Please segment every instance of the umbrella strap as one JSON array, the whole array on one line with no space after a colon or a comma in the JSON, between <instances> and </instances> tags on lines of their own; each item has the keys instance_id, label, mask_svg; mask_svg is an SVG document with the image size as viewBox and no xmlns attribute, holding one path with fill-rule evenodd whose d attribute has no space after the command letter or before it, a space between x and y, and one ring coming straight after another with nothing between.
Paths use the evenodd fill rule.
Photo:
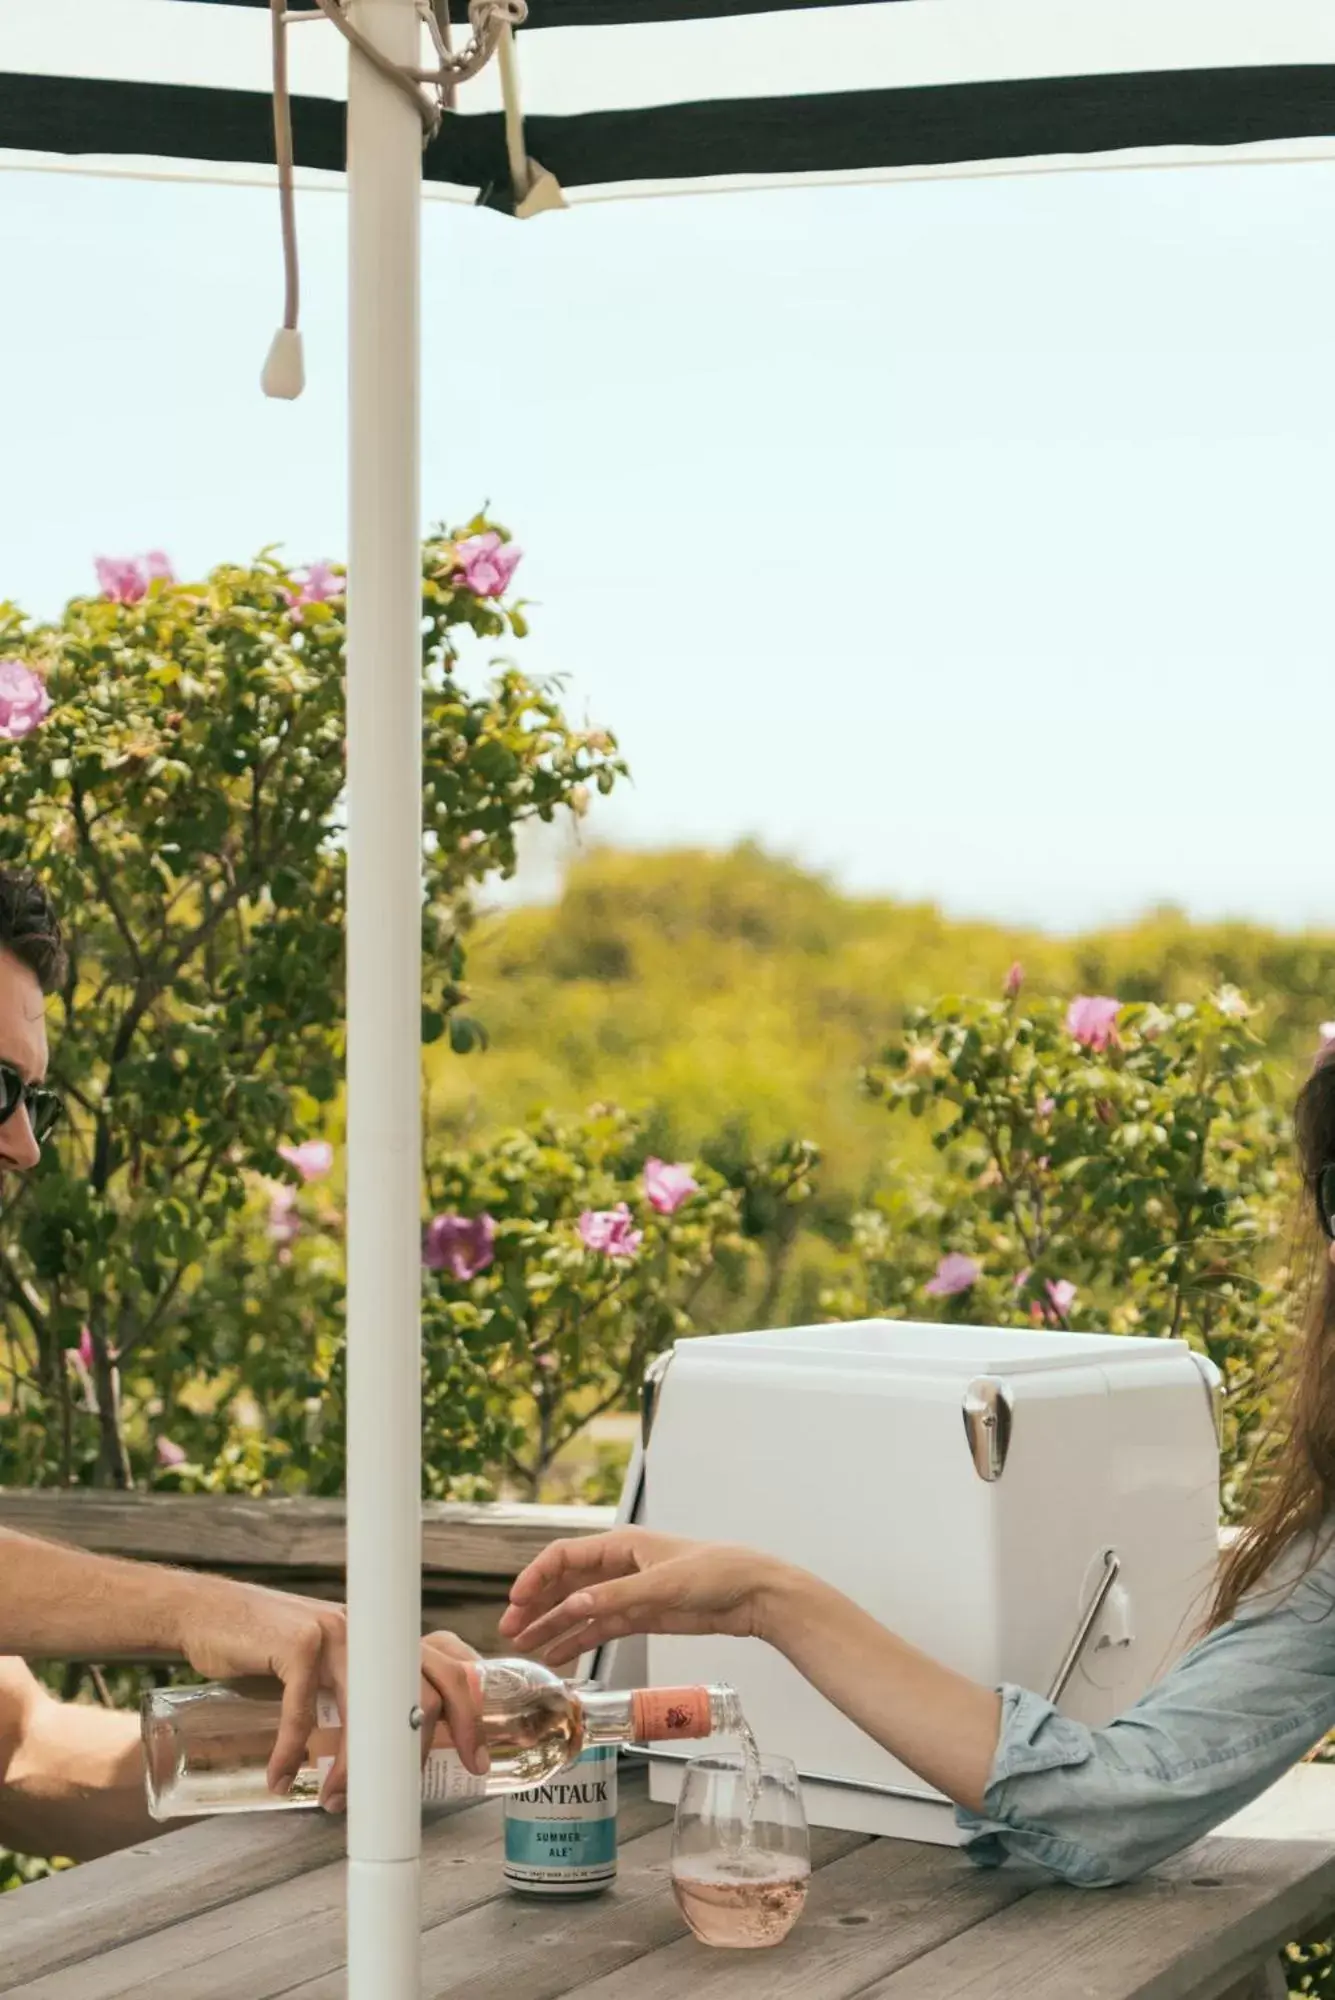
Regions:
<instances>
[{"instance_id":1,"label":"umbrella strap","mask_svg":"<svg viewBox=\"0 0 1335 2000\"><path fill-rule=\"evenodd\" d=\"M503 44L502 78L507 138L513 173L517 156L516 201L521 203L542 171L525 161L512 32L527 19L527 0L468 0L470 38L458 52L452 48L447 0L417 0L417 12L428 29L438 65L430 70L395 63L370 42L347 17L346 0L315 0L315 8L292 12L284 0L270 0L275 142L281 217L285 289L283 322L272 343L261 379L265 394L287 400L298 397L304 386L304 363L299 326L300 288L295 213L294 156L286 34L290 25L325 19L390 83L410 98L422 121L424 146L438 134L445 110L453 107L455 86L478 74Z\"/></svg>"},{"instance_id":2,"label":"umbrella strap","mask_svg":"<svg viewBox=\"0 0 1335 2000\"><path fill-rule=\"evenodd\" d=\"M527 154L513 24L506 22L501 29L496 52L502 93L505 140L512 190L511 207L516 217L523 219L542 212L567 206L563 193L554 175Z\"/></svg>"}]
</instances>

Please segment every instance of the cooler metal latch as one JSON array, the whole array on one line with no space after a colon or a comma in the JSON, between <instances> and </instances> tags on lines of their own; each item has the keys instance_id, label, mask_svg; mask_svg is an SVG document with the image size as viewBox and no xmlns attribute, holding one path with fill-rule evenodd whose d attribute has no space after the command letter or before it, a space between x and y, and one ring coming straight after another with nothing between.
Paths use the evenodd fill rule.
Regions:
<instances>
[{"instance_id":1,"label":"cooler metal latch","mask_svg":"<svg viewBox=\"0 0 1335 2000\"><path fill-rule=\"evenodd\" d=\"M1010 1444L1013 1415L1013 1400L1008 1384L992 1378L979 1378L970 1383L965 1393L963 1408L964 1427L975 1469L979 1477L986 1482L994 1484L1002 1476Z\"/></svg>"},{"instance_id":2,"label":"cooler metal latch","mask_svg":"<svg viewBox=\"0 0 1335 2000\"><path fill-rule=\"evenodd\" d=\"M630 1507L625 1518L632 1525L641 1520L646 1486L647 1452L662 1385L676 1350L669 1349L656 1356L648 1365L643 1376L640 1395L640 1419L641 1437L638 1451L639 1467Z\"/></svg>"},{"instance_id":3,"label":"cooler metal latch","mask_svg":"<svg viewBox=\"0 0 1335 2000\"><path fill-rule=\"evenodd\" d=\"M1068 1684L1098 1617L1120 1573L1121 1561L1115 1549L1107 1548L1102 1553L1103 1569L1096 1582L1089 1602L1083 1611L1067 1651L1047 1694L1047 1698L1054 1706L1058 1703ZM1130 1643L1129 1631L1112 1642L1121 1645Z\"/></svg>"},{"instance_id":4,"label":"cooler metal latch","mask_svg":"<svg viewBox=\"0 0 1335 2000\"><path fill-rule=\"evenodd\" d=\"M1217 1444L1223 1446L1224 1377L1216 1364L1204 1354L1192 1349L1191 1358L1206 1388Z\"/></svg>"},{"instance_id":5,"label":"cooler metal latch","mask_svg":"<svg viewBox=\"0 0 1335 2000\"><path fill-rule=\"evenodd\" d=\"M641 1439L642 1448L648 1446L663 1381L674 1356L676 1349L668 1349L655 1357L648 1365L643 1376L640 1399Z\"/></svg>"}]
</instances>

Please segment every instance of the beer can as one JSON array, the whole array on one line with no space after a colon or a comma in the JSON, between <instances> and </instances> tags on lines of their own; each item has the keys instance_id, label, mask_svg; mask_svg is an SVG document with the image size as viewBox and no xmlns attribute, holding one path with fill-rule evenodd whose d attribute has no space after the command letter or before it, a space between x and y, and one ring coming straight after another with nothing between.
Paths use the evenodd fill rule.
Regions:
<instances>
[{"instance_id":1,"label":"beer can","mask_svg":"<svg viewBox=\"0 0 1335 2000\"><path fill-rule=\"evenodd\" d=\"M523 1792L508 1795L505 1800L504 1880L518 1893L535 1896L578 1897L600 1894L615 1880L617 1869L617 1750L612 1746L587 1749L575 1764L548 1781Z\"/></svg>"}]
</instances>

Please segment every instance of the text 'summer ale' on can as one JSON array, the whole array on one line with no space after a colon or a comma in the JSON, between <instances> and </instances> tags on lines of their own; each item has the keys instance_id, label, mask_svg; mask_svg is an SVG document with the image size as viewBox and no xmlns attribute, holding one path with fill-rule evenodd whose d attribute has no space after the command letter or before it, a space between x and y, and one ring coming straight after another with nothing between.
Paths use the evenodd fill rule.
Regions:
<instances>
[{"instance_id":1,"label":"text 'summer ale' on can","mask_svg":"<svg viewBox=\"0 0 1335 2000\"><path fill-rule=\"evenodd\" d=\"M541 1896L591 1896L602 1892L614 1882L617 1870L617 1751L612 1745L588 1749L573 1766L537 1787L505 1797L505 1880L518 1893Z\"/></svg>"}]
</instances>

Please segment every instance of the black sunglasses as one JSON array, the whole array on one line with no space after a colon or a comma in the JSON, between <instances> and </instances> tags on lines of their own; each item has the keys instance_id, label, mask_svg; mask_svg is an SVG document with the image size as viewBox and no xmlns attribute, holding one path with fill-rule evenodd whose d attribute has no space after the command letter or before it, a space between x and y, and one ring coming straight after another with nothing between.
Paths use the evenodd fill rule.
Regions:
<instances>
[{"instance_id":1,"label":"black sunglasses","mask_svg":"<svg viewBox=\"0 0 1335 2000\"><path fill-rule=\"evenodd\" d=\"M6 1123L22 1105L26 1108L34 1139L40 1146L49 1135L61 1114L61 1099L55 1091L27 1084L19 1071L8 1063L0 1062L0 1126Z\"/></svg>"},{"instance_id":2,"label":"black sunglasses","mask_svg":"<svg viewBox=\"0 0 1335 2000\"><path fill-rule=\"evenodd\" d=\"M1319 1222L1328 1239L1335 1241L1335 1161L1321 1168L1316 1180L1316 1196Z\"/></svg>"}]
</instances>

